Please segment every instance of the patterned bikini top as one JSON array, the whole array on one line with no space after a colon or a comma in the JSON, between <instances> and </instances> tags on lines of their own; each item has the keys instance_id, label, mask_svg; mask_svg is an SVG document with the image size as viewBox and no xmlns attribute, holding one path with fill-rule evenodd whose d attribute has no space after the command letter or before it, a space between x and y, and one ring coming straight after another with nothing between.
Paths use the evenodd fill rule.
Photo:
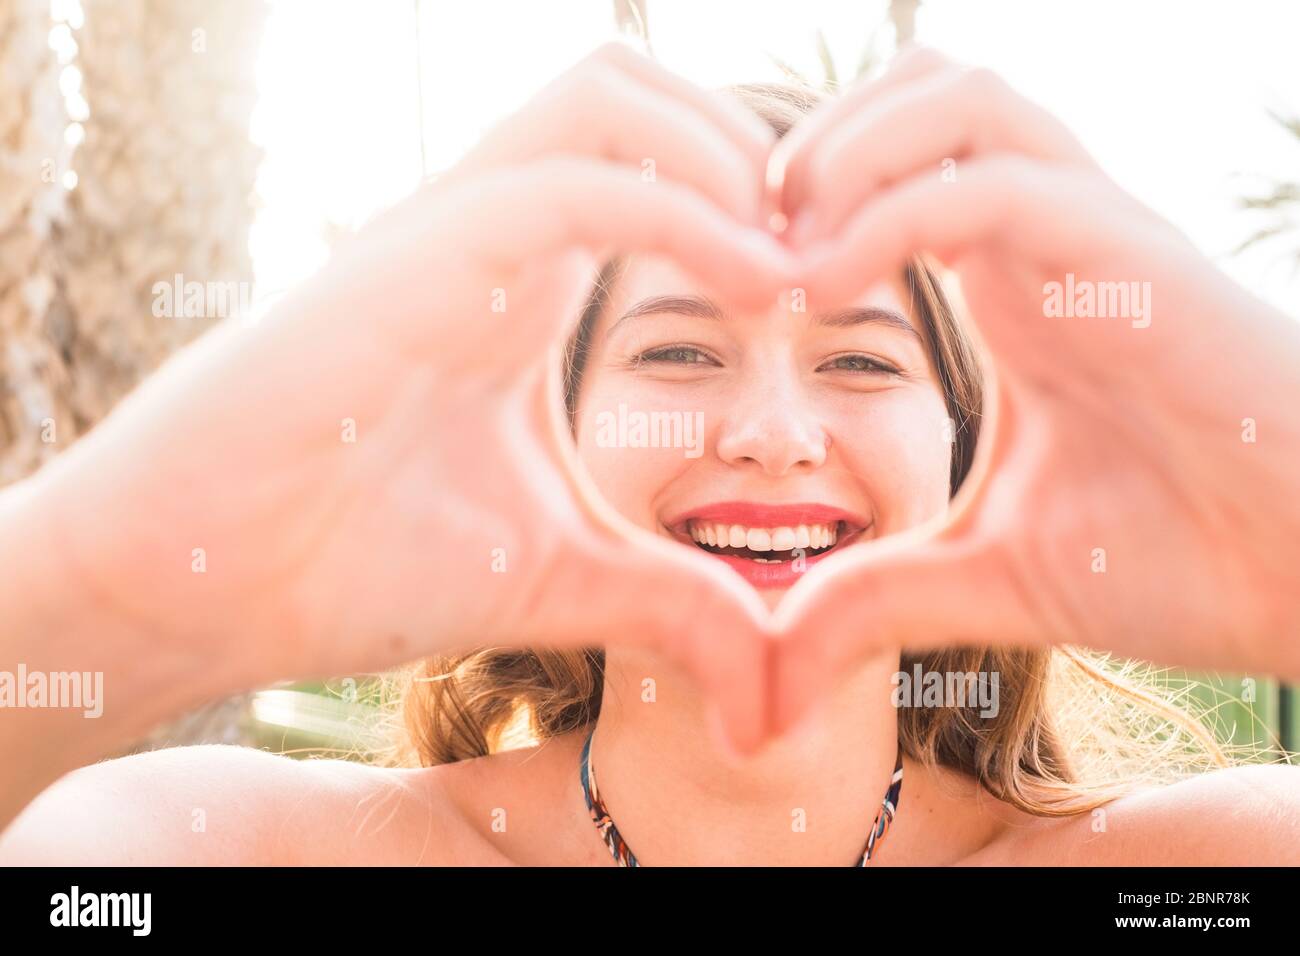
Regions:
<instances>
[{"instance_id":1,"label":"patterned bikini top","mask_svg":"<svg viewBox=\"0 0 1300 956\"><path fill-rule=\"evenodd\" d=\"M590 748L595 729L594 724L584 744L581 757L581 779L587 805L595 825L618 865L628 867L635 867L640 865L626 842L620 834L600 796L590 758ZM885 835L895 815L901 791L902 777L902 754L900 746L889 786L868 836L863 853L855 866L862 867L867 863L879 842Z\"/></svg>"}]
</instances>

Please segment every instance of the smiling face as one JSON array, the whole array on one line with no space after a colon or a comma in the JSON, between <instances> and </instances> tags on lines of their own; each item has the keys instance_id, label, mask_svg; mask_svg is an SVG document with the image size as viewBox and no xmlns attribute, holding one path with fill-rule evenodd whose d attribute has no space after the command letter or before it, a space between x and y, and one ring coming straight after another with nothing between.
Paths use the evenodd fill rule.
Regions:
<instances>
[{"instance_id":1,"label":"smiling face","mask_svg":"<svg viewBox=\"0 0 1300 956\"><path fill-rule=\"evenodd\" d=\"M591 331L575 409L575 433L580 457L603 495L625 518L646 529L716 555L760 589L771 605L822 555L909 528L944 511L949 500L952 445L948 410L921 319L912 312L902 283L874 287L849 306L826 315L775 306L765 313L738 314L708 297L705 290L677 266L655 257L633 259L610 291L610 299Z\"/></svg>"}]
</instances>

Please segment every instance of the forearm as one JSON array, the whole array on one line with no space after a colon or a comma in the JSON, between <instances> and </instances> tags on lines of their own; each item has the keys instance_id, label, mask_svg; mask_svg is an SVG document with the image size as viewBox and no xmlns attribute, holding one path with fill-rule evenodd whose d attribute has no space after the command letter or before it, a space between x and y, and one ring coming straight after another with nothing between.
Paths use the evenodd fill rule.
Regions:
<instances>
[{"instance_id":1,"label":"forearm","mask_svg":"<svg viewBox=\"0 0 1300 956\"><path fill-rule=\"evenodd\" d=\"M1226 395L1218 402L1228 414L1225 428L1231 436L1224 458L1241 463L1240 478L1232 483L1239 514L1250 516L1245 525L1233 530L1247 539L1243 544L1250 557L1249 576L1257 594L1260 614L1256 624L1258 653L1246 665L1290 681L1300 681L1300 498L1300 366L1300 322L1260 302L1233 284L1232 292L1240 297L1237 311L1230 300L1223 303L1224 314L1239 319L1252 304L1256 313L1251 324L1252 348L1230 338L1223 342L1224 365L1231 363L1231 376L1240 382L1235 402Z\"/></svg>"},{"instance_id":2,"label":"forearm","mask_svg":"<svg viewBox=\"0 0 1300 956\"><path fill-rule=\"evenodd\" d=\"M184 640L151 634L92 594L83 576L68 561L50 510L76 504L55 499L39 476L0 490L0 832L35 796L68 771L114 754L161 722L214 697L236 690L240 680L230 667L202 659ZM75 520L95 520L90 514Z\"/></svg>"}]
</instances>

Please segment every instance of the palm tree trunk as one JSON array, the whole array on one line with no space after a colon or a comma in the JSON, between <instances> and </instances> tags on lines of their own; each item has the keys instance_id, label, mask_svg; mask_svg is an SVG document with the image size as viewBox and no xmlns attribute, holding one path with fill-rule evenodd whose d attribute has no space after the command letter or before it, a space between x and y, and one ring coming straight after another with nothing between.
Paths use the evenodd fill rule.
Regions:
<instances>
[{"instance_id":1,"label":"palm tree trunk","mask_svg":"<svg viewBox=\"0 0 1300 956\"><path fill-rule=\"evenodd\" d=\"M899 48L913 41L915 36L915 16L922 0L891 0L889 8L889 16L894 26L895 36L895 47Z\"/></svg>"},{"instance_id":2,"label":"palm tree trunk","mask_svg":"<svg viewBox=\"0 0 1300 956\"><path fill-rule=\"evenodd\" d=\"M69 153L63 134L67 124L58 83L60 67L47 41L51 26L48 0L0 0L0 95L0 389L0 486L28 474L56 452L59 422L70 420L70 373L55 332L62 315L57 307L58 283L53 226L66 212L67 193L61 181Z\"/></svg>"},{"instance_id":3,"label":"palm tree trunk","mask_svg":"<svg viewBox=\"0 0 1300 956\"><path fill-rule=\"evenodd\" d=\"M0 0L0 222L0 484L19 480L89 429L169 354L216 322L217 314L185 318L154 315L155 282L252 282L248 242L259 150L248 139L255 94L254 63L265 10L264 0L82 0L84 24L74 32L87 115L77 115L84 138L74 153L65 134L72 118L60 87L60 65L50 46L50 0ZM236 740L247 717L247 695L220 702L160 729L141 746Z\"/></svg>"},{"instance_id":4,"label":"palm tree trunk","mask_svg":"<svg viewBox=\"0 0 1300 956\"><path fill-rule=\"evenodd\" d=\"M94 424L165 357L215 323L215 315L176 318L154 315L154 283L172 284L178 274L187 282L252 282L248 237L253 215L252 194L261 151L249 142L249 122L255 98L254 64L264 9L263 0L83 0L86 21L78 36L80 66L89 110L84 141L74 157L80 182L70 197L68 223L57 235L69 315L64 346L73 370L71 401L77 433Z\"/></svg>"}]
</instances>

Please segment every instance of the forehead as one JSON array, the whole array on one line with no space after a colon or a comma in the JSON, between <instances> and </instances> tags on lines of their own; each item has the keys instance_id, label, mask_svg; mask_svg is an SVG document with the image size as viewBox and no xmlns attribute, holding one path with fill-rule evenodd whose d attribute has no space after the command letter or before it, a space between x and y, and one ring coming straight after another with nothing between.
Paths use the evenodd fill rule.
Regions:
<instances>
[{"instance_id":1,"label":"forehead","mask_svg":"<svg viewBox=\"0 0 1300 956\"><path fill-rule=\"evenodd\" d=\"M624 267L611 289L608 305L600 319L599 330L604 331L640 302L660 296L698 296L716 302L722 311L729 315L733 311L707 284L694 277L689 271L667 258L642 254L626 259ZM853 308L876 308L898 313L905 317L924 342L923 320L912 307L901 276L874 284L849 302L832 303L825 311ZM808 310L813 312L814 304L808 303Z\"/></svg>"}]
</instances>

